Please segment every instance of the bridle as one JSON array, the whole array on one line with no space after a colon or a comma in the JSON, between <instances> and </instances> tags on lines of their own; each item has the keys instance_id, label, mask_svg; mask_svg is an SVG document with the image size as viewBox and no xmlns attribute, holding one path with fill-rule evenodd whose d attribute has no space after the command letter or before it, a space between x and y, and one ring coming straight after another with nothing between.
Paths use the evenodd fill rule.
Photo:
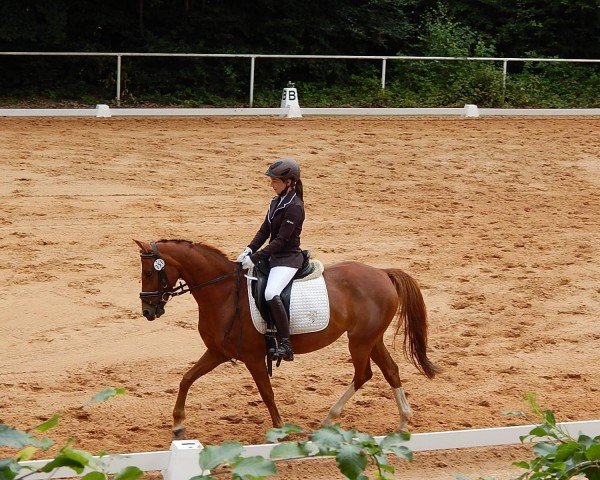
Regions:
<instances>
[{"instance_id":1,"label":"bridle","mask_svg":"<svg viewBox=\"0 0 600 480\"><path fill-rule=\"evenodd\" d=\"M164 306L171 297L178 296L219 282L235 275L239 276L239 264L235 272L222 275L196 285L190 286L180 281L179 285L175 287L169 288L167 276L165 270L165 263L160 254L155 243L151 242L152 253L140 253L141 258L154 258L153 266L158 275L158 286L159 290L146 292L142 291L139 295L141 300L155 309L157 316L161 316L164 312Z\"/></svg>"},{"instance_id":2,"label":"bridle","mask_svg":"<svg viewBox=\"0 0 600 480\"><path fill-rule=\"evenodd\" d=\"M147 292L142 291L139 295L141 300L148 305L154 308L156 317L160 317L165 312L164 307L171 297L177 296L215 284L231 277L235 277L235 307L233 315L227 324L225 333L222 339L222 348L225 352L227 343L236 321L240 319L241 312L240 301L240 287L242 267L240 263L236 264L236 268L233 272L222 275L196 285L190 286L180 281L179 285L175 287L169 288L168 279L165 270L166 262L162 259L155 243L151 242L152 253L146 252L140 253L141 259L150 258L154 259L153 266L158 275L158 286L159 290ZM239 358L239 354L243 339L243 329L241 325L239 329L239 335L236 344L236 353L234 358Z\"/></svg>"}]
</instances>

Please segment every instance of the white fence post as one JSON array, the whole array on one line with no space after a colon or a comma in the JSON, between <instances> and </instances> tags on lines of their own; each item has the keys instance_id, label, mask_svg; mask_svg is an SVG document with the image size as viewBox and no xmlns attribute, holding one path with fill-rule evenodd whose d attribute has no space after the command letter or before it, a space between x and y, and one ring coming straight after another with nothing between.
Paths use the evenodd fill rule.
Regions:
<instances>
[{"instance_id":1,"label":"white fence post","mask_svg":"<svg viewBox=\"0 0 600 480\"><path fill-rule=\"evenodd\" d=\"M116 84L117 82L116 89L117 87L116 96L117 106L120 106L121 100L121 69L122 71L121 55L117 55L117 79Z\"/></svg>"},{"instance_id":2,"label":"white fence post","mask_svg":"<svg viewBox=\"0 0 600 480\"><path fill-rule=\"evenodd\" d=\"M109 106L105 104L97 104L96 107L96 117L111 117L111 114Z\"/></svg>"},{"instance_id":3,"label":"white fence post","mask_svg":"<svg viewBox=\"0 0 600 480\"><path fill-rule=\"evenodd\" d=\"M166 480L188 480L193 477L202 475L203 473L199 465L199 455L204 446L197 440L185 440L183 441L172 441L171 448L171 455L167 467L163 472L163 478Z\"/></svg>"},{"instance_id":4,"label":"white fence post","mask_svg":"<svg viewBox=\"0 0 600 480\"><path fill-rule=\"evenodd\" d=\"M250 74L250 92L249 105L251 109L253 107L254 95L254 89L255 67L255 57L253 56L251 57Z\"/></svg>"},{"instance_id":5,"label":"white fence post","mask_svg":"<svg viewBox=\"0 0 600 480\"><path fill-rule=\"evenodd\" d=\"M464 107L464 116L467 118L475 118L479 117L479 113L477 105L471 104L466 104Z\"/></svg>"}]
</instances>

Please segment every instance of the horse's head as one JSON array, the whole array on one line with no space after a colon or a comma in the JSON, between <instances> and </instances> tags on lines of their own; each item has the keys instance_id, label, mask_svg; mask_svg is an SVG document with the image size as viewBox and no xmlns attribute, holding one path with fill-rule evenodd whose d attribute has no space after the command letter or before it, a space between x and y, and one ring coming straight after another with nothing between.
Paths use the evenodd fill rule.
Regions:
<instances>
[{"instance_id":1,"label":"horse's head","mask_svg":"<svg viewBox=\"0 0 600 480\"><path fill-rule=\"evenodd\" d=\"M140 296L142 303L142 315L150 321L163 315L165 311L165 305L171 296L175 283L179 277L179 273L173 265L169 265L161 256L155 243L147 243L134 240L140 249L142 290Z\"/></svg>"}]
</instances>

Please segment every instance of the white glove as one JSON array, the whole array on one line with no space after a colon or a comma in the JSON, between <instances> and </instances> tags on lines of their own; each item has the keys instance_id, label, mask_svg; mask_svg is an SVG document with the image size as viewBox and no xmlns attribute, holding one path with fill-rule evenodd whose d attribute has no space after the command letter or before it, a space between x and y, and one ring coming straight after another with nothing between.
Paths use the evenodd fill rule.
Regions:
<instances>
[{"instance_id":1,"label":"white glove","mask_svg":"<svg viewBox=\"0 0 600 480\"><path fill-rule=\"evenodd\" d=\"M236 261L237 263L241 263L244 259L244 258L253 253L251 249L249 247L245 247L244 249L237 258Z\"/></svg>"},{"instance_id":2,"label":"white glove","mask_svg":"<svg viewBox=\"0 0 600 480\"><path fill-rule=\"evenodd\" d=\"M254 264L249 255L248 255L244 257L241 263L243 269L248 270L254 267Z\"/></svg>"}]
</instances>

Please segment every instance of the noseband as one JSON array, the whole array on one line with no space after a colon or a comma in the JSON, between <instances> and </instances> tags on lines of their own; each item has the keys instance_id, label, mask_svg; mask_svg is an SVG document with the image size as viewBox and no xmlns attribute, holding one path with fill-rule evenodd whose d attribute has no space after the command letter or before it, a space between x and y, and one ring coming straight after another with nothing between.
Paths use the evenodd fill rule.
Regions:
<instances>
[{"instance_id":1,"label":"noseband","mask_svg":"<svg viewBox=\"0 0 600 480\"><path fill-rule=\"evenodd\" d=\"M155 243L151 242L150 244L153 251L152 253L140 253L141 258L154 258L153 266L158 275L158 286L159 290L147 292L143 291L139 293L140 299L155 309L156 313L160 313L161 316L164 312L164 306L171 296L172 294L172 289L169 289L167 276L165 270L165 261L161 258ZM155 302L152 301L156 298Z\"/></svg>"},{"instance_id":2,"label":"noseband","mask_svg":"<svg viewBox=\"0 0 600 480\"><path fill-rule=\"evenodd\" d=\"M141 258L154 258L153 264L154 270L158 273L159 285L160 290L147 292L143 291L139 294L141 300L153 307L158 311L162 310L164 314L164 306L171 297L178 296L219 282L234 275L238 275L240 266L234 272L219 276L215 278L191 287L181 281L177 287L169 288L167 276L165 270L165 261L161 258L155 243L151 242L152 253L140 253ZM157 298L156 304L152 302L151 298Z\"/></svg>"}]
</instances>

